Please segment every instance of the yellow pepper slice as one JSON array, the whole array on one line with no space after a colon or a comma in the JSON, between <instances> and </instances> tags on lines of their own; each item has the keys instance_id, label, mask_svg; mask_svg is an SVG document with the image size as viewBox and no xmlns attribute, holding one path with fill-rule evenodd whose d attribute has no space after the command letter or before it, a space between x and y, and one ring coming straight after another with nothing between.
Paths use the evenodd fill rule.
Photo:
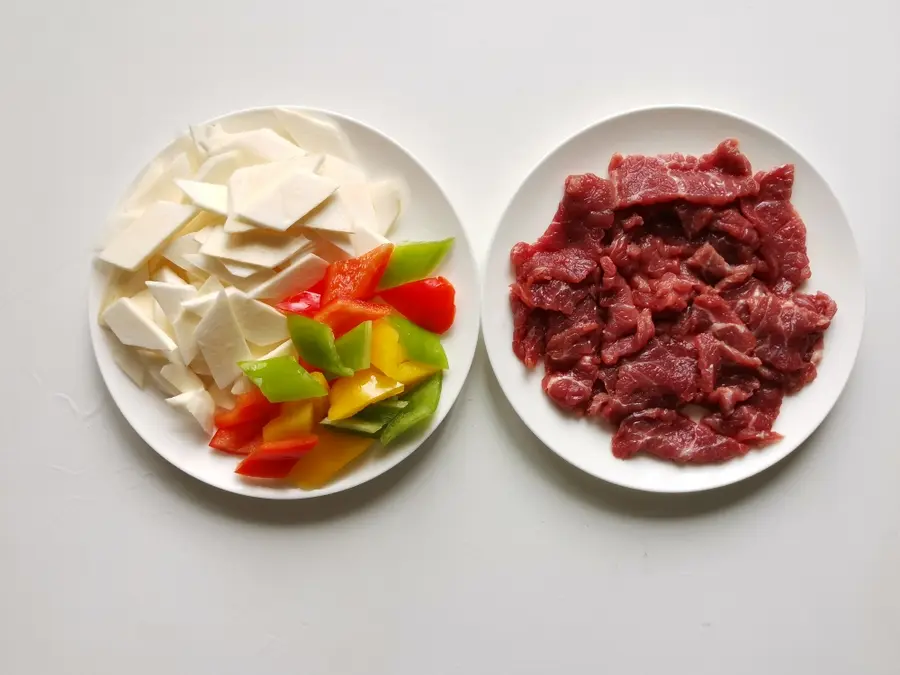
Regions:
<instances>
[{"instance_id":1,"label":"yellow pepper slice","mask_svg":"<svg viewBox=\"0 0 900 675\"><path fill-rule=\"evenodd\" d=\"M315 447L300 457L287 479L303 489L315 489L323 486L332 480L349 464L365 452L373 443L374 439L358 435L337 433L322 427L317 427L314 433L319 439Z\"/></svg>"},{"instance_id":2,"label":"yellow pepper slice","mask_svg":"<svg viewBox=\"0 0 900 675\"><path fill-rule=\"evenodd\" d=\"M284 403L278 416L266 424L263 429L263 441L269 442L294 438L312 433L313 428L327 415L330 397L326 396ZM310 375L323 386L327 392L329 388L326 378L322 373L316 372Z\"/></svg>"},{"instance_id":3,"label":"yellow pepper slice","mask_svg":"<svg viewBox=\"0 0 900 675\"><path fill-rule=\"evenodd\" d=\"M373 328L371 350L371 364L386 375L407 386L418 383L439 370L437 367L409 360L400 344L398 331L385 318L374 322Z\"/></svg>"},{"instance_id":4,"label":"yellow pepper slice","mask_svg":"<svg viewBox=\"0 0 900 675\"><path fill-rule=\"evenodd\" d=\"M337 379L331 384L330 405L328 412L328 419L333 420L346 419L371 404L402 393L405 385L374 369L370 368L358 371L352 376Z\"/></svg>"}]
</instances>

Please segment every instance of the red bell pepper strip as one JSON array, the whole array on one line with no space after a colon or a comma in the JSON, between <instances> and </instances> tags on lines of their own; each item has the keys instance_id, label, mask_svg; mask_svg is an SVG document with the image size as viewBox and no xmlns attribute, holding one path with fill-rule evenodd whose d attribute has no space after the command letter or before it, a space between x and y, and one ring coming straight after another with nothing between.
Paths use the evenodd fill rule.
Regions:
<instances>
[{"instance_id":1,"label":"red bell pepper strip","mask_svg":"<svg viewBox=\"0 0 900 675\"><path fill-rule=\"evenodd\" d=\"M235 472L244 476L262 478L285 478L290 472L298 460L315 446L319 439L314 434L296 438L262 443L237 466Z\"/></svg>"},{"instance_id":2,"label":"red bell pepper strip","mask_svg":"<svg viewBox=\"0 0 900 675\"><path fill-rule=\"evenodd\" d=\"M307 316L312 316L321 308L321 294L309 291L304 291L289 297L275 305L276 308L285 313L297 314Z\"/></svg>"},{"instance_id":3,"label":"red bell pepper strip","mask_svg":"<svg viewBox=\"0 0 900 675\"><path fill-rule=\"evenodd\" d=\"M278 414L280 408L279 404L274 404L268 401L259 389L255 388L251 391L238 396L235 406L232 410L219 410L215 416L215 423L218 428L230 428L241 424L258 421L267 421Z\"/></svg>"},{"instance_id":4,"label":"red bell pepper strip","mask_svg":"<svg viewBox=\"0 0 900 675\"><path fill-rule=\"evenodd\" d=\"M386 305L359 300L340 298L333 301L323 308L313 317L315 320L330 326L336 339L340 337L362 323L369 320L376 320L384 317L391 313L391 308Z\"/></svg>"},{"instance_id":5,"label":"red bell pepper strip","mask_svg":"<svg viewBox=\"0 0 900 675\"><path fill-rule=\"evenodd\" d=\"M306 291L320 295L324 294L326 286L326 280L324 276Z\"/></svg>"},{"instance_id":6,"label":"red bell pepper strip","mask_svg":"<svg viewBox=\"0 0 900 675\"><path fill-rule=\"evenodd\" d=\"M394 245L389 243L380 246L359 257L334 262L328 268L325 275L325 290L322 296L322 304L327 305L334 300L340 298L358 299L367 300L373 297L379 282L390 260Z\"/></svg>"},{"instance_id":7,"label":"red bell pepper strip","mask_svg":"<svg viewBox=\"0 0 900 675\"><path fill-rule=\"evenodd\" d=\"M265 422L264 420L255 420L230 427L217 429L209 444L211 448L230 454L241 455L247 455L254 449L251 443L260 436Z\"/></svg>"},{"instance_id":8,"label":"red bell pepper strip","mask_svg":"<svg viewBox=\"0 0 900 675\"><path fill-rule=\"evenodd\" d=\"M440 334L445 332L452 326L455 316L455 288L446 278L437 277L415 281L380 292L381 297L410 321L429 331Z\"/></svg>"}]
</instances>

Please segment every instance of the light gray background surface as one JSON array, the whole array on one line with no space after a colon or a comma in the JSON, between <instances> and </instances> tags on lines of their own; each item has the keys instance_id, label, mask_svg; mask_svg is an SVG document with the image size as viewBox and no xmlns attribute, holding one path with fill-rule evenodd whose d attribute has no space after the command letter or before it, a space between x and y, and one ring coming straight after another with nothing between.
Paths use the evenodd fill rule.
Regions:
<instances>
[{"instance_id":1,"label":"light gray background surface","mask_svg":"<svg viewBox=\"0 0 900 675\"><path fill-rule=\"evenodd\" d=\"M833 9L800 0L562 3L365 1L323 2L31 2L5 2L0 37L2 243L0 249L3 372L0 489L0 673L28 673L326 673L380 675L565 673L894 674L900 672L900 446L898 442L898 158L900 154L900 44L896 2L860 0ZM263 503L214 491L171 468L137 438L113 406L93 362L86 323L86 274L91 247L107 211L138 168L182 127L232 109L268 103L296 103L344 111L396 137L433 172L456 206L482 259L502 209L530 168L560 141L598 119L630 107L667 102L706 104L747 116L789 139L831 182L851 218L866 265L869 311L862 351L844 396L811 441L775 469L730 489L693 496L650 496L614 488L571 470L532 437L505 403L481 347L468 385L435 439L395 471L351 493L305 503Z\"/></svg>"}]
</instances>

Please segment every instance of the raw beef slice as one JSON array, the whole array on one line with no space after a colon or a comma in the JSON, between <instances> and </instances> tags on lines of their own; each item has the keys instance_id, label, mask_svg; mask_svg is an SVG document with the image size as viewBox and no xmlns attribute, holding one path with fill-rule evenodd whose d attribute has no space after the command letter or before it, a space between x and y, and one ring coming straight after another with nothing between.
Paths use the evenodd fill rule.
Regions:
<instances>
[{"instance_id":1,"label":"raw beef slice","mask_svg":"<svg viewBox=\"0 0 900 675\"><path fill-rule=\"evenodd\" d=\"M724 461L745 454L749 449L747 445L729 437L718 434L709 426L697 423L674 410L657 408L653 408L634 413L623 421L613 439L612 450L616 458L626 459L642 451L678 463L708 463Z\"/></svg>"},{"instance_id":2,"label":"raw beef slice","mask_svg":"<svg viewBox=\"0 0 900 675\"><path fill-rule=\"evenodd\" d=\"M679 153L653 156L614 154L609 165L609 174L616 191L617 207L622 208L638 204L645 205L681 200L700 205L723 205L740 198L755 195L760 187L752 175L749 161L740 151L736 140L731 139L721 142L713 152L700 157L686 156Z\"/></svg>"}]
</instances>

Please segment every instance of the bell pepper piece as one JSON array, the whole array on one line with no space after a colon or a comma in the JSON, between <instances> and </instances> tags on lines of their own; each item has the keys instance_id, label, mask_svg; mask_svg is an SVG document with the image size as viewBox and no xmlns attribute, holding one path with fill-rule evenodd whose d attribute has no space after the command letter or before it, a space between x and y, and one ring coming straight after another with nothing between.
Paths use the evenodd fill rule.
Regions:
<instances>
[{"instance_id":1,"label":"bell pepper piece","mask_svg":"<svg viewBox=\"0 0 900 675\"><path fill-rule=\"evenodd\" d=\"M330 403L328 394L330 387L326 379L325 375L319 372L315 372L310 375L320 383L326 392L325 396L310 399L313 405L314 418L316 423L319 423L322 419L326 417Z\"/></svg>"},{"instance_id":2,"label":"bell pepper piece","mask_svg":"<svg viewBox=\"0 0 900 675\"><path fill-rule=\"evenodd\" d=\"M343 365L337 352L333 333L330 327L311 318L297 315L289 315L287 319L288 327L293 342L301 359L306 362L316 367L339 376L348 376L353 374L353 370Z\"/></svg>"},{"instance_id":3,"label":"bell pepper piece","mask_svg":"<svg viewBox=\"0 0 900 675\"><path fill-rule=\"evenodd\" d=\"M314 448L299 458L288 477L289 481L304 489L314 489L322 487L330 482L353 461L363 454L373 444L374 439L363 436L334 432L319 426L317 431L319 442Z\"/></svg>"},{"instance_id":4,"label":"bell pepper piece","mask_svg":"<svg viewBox=\"0 0 900 675\"><path fill-rule=\"evenodd\" d=\"M382 291L381 297L409 320L428 331L440 334L445 332L452 326L455 316L455 290L451 283L442 276L415 281Z\"/></svg>"},{"instance_id":5,"label":"bell pepper piece","mask_svg":"<svg viewBox=\"0 0 900 675\"><path fill-rule=\"evenodd\" d=\"M289 402L282 404L280 413L262 428L262 438L264 442L269 442L304 436L313 433L314 427L325 418L329 405L328 396L326 392L324 396L297 401ZM329 385L321 373L314 373L310 376L318 382L323 388L327 393Z\"/></svg>"},{"instance_id":6,"label":"bell pepper piece","mask_svg":"<svg viewBox=\"0 0 900 675\"><path fill-rule=\"evenodd\" d=\"M440 369L436 367L418 363L409 360L399 341L399 332L386 320L379 320L373 324L373 332L371 352L371 362L374 367L390 377L406 385L411 385L421 381Z\"/></svg>"},{"instance_id":7,"label":"bell pepper piece","mask_svg":"<svg viewBox=\"0 0 900 675\"><path fill-rule=\"evenodd\" d=\"M438 266L452 247L455 239L449 238L444 240L432 242L413 242L400 244L395 247L379 284L379 288L384 289L390 288L430 276Z\"/></svg>"},{"instance_id":8,"label":"bell pepper piece","mask_svg":"<svg viewBox=\"0 0 900 675\"><path fill-rule=\"evenodd\" d=\"M289 356L281 356L259 361L243 361L238 364L251 381L259 387L265 397L273 403L300 400L327 395L327 390L301 366L296 360Z\"/></svg>"},{"instance_id":9,"label":"bell pepper piece","mask_svg":"<svg viewBox=\"0 0 900 675\"><path fill-rule=\"evenodd\" d=\"M395 399L389 399L366 407L355 415L349 418L341 420L331 420L327 418L322 420L321 424L342 430L369 435L375 435L399 413L408 403Z\"/></svg>"},{"instance_id":10,"label":"bell pepper piece","mask_svg":"<svg viewBox=\"0 0 900 675\"><path fill-rule=\"evenodd\" d=\"M394 244L387 243L375 248L361 256L332 263L325 272L325 290L322 297L322 304L326 305L339 298L344 298L368 300L373 297L390 259Z\"/></svg>"},{"instance_id":11,"label":"bell pepper piece","mask_svg":"<svg viewBox=\"0 0 900 675\"><path fill-rule=\"evenodd\" d=\"M321 308L321 294L309 291L304 291L289 297L275 305L276 308L286 314L297 314L305 316L313 316Z\"/></svg>"},{"instance_id":12,"label":"bell pepper piece","mask_svg":"<svg viewBox=\"0 0 900 675\"><path fill-rule=\"evenodd\" d=\"M259 437L265 420L256 420L229 427L217 429L209 444L211 448L230 454L245 455L251 452L250 443Z\"/></svg>"},{"instance_id":13,"label":"bell pepper piece","mask_svg":"<svg viewBox=\"0 0 900 675\"><path fill-rule=\"evenodd\" d=\"M288 476L300 458L311 450L318 443L318 437L311 435L303 437L272 442L263 442L237 466L234 472L247 477L266 478L284 478Z\"/></svg>"},{"instance_id":14,"label":"bell pepper piece","mask_svg":"<svg viewBox=\"0 0 900 675\"><path fill-rule=\"evenodd\" d=\"M303 400L285 403L282 407L280 414L265 425L262 430L262 437L264 442L271 442L304 436L311 434L316 423L314 408L312 400Z\"/></svg>"},{"instance_id":15,"label":"bell pepper piece","mask_svg":"<svg viewBox=\"0 0 900 675\"><path fill-rule=\"evenodd\" d=\"M438 335L421 328L405 318L395 315L385 318L398 332L400 345L411 360L442 369L448 368L448 360Z\"/></svg>"},{"instance_id":16,"label":"bell pepper piece","mask_svg":"<svg viewBox=\"0 0 900 675\"><path fill-rule=\"evenodd\" d=\"M391 309L388 305L358 300L340 298L333 301L323 308L315 315L314 319L331 327L336 339L344 335L363 322L382 318L391 313Z\"/></svg>"},{"instance_id":17,"label":"bell pepper piece","mask_svg":"<svg viewBox=\"0 0 900 675\"><path fill-rule=\"evenodd\" d=\"M230 410L221 409L216 414L214 420L218 428L229 428L252 422L260 422L260 428L270 419L278 414L279 406L269 401L258 388L237 397L234 408Z\"/></svg>"},{"instance_id":18,"label":"bell pepper piece","mask_svg":"<svg viewBox=\"0 0 900 675\"><path fill-rule=\"evenodd\" d=\"M365 321L357 326L337 340L335 346L342 363L355 372L369 368L371 363L372 321Z\"/></svg>"},{"instance_id":19,"label":"bell pepper piece","mask_svg":"<svg viewBox=\"0 0 900 675\"><path fill-rule=\"evenodd\" d=\"M351 376L336 380L331 386L328 416L329 420L341 420L352 416L370 404L392 397L403 392L404 388L403 384L371 368L357 372Z\"/></svg>"},{"instance_id":20,"label":"bell pepper piece","mask_svg":"<svg viewBox=\"0 0 900 675\"><path fill-rule=\"evenodd\" d=\"M386 426L382 432L380 438L382 445L386 446L418 424L429 418L436 412L440 398L442 385L442 372L439 371L402 398L408 402L407 407L400 411Z\"/></svg>"}]
</instances>

